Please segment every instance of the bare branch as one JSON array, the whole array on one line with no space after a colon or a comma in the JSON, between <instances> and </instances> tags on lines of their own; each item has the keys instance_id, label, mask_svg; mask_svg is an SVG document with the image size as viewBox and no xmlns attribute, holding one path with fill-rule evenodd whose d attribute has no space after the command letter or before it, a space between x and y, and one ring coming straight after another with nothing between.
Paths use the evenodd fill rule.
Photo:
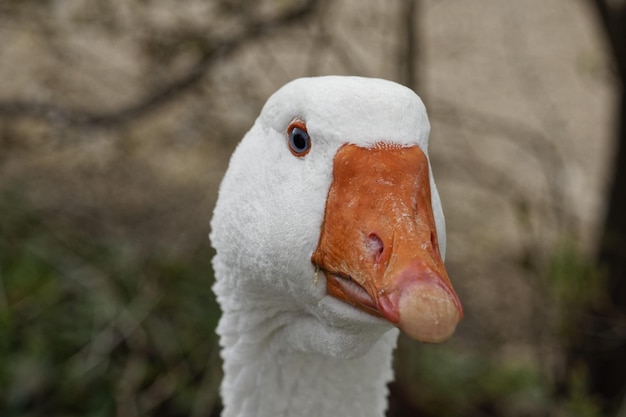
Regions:
<instances>
[{"instance_id":1,"label":"bare branch","mask_svg":"<svg viewBox=\"0 0 626 417\"><path fill-rule=\"evenodd\" d=\"M578 223L574 215L566 208L570 206L566 192L565 163L559 150L555 143L549 140L541 132L507 119L488 114L440 99L433 99L428 103L431 110L431 117L447 121L453 120L464 128L477 132L489 132L496 135L503 140L507 140L523 149L536 158L543 168L544 178L549 189L547 205L551 210L555 221L559 230L567 230L577 235ZM504 175L493 177L493 182L503 181ZM481 169L487 169L484 165Z\"/></svg>"},{"instance_id":2,"label":"bare branch","mask_svg":"<svg viewBox=\"0 0 626 417\"><path fill-rule=\"evenodd\" d=\"M400 71L400 80L408 87L416 91L418 81L416 63L418 56L418 46L416 38L417 27L418 23L417 18L417 0L405 0L400 8L401 20L405 24L400 27L400 34L399 38L400 42L398 62Z\"/></svg>"},{"instance_id":3,"label":"bare branch","mask_svg":"<svg viewBox=\"0 0 626 417\"><path fill-rule=\"evenodd\" d=\"M50 103L17 100L13 101L0 101L0 119L27 118L47 122L95 128L115 127L127 124L149 114L191 88L201 80L213 64L237 51L250 40L266 36L280 29L301 21L310 15L317 5L318 0L305 0L301 5L272 18L250 21L243 32L235 36L214 42L212 47L207 50L185 74L143 97L135 103L113 111L102 112L85 110L60 106Z\"/></svg>"}]
</instances>

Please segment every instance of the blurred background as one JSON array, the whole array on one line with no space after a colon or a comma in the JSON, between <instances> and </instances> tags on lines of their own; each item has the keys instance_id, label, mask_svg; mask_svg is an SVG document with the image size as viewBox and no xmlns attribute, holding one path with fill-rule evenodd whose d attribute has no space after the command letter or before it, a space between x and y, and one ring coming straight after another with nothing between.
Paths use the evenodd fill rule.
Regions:
<instances>
[{"instance_id":1,"label":"blurred background","mask_svg":"<svg viewBox=\"0 0 626 417\"><path fill-rule=\"evenodd\" d=\"M230 155L272 92L294 77L328 74L346 74L388 78L412 87L425 101L432 125L431 158L447 217L449 273L467 312L452 341L431 347L401 338L395 359L396 381L391 385L390 416L626 416L626 157L624 81L626 72L626 2L618 0L528 0L524 1L368 0L179 0L1 0L0 5L0 416L219 416L221 368L214 330L219 314L212 292L211 250L207 236L218 187Z\"/></svg>"}]
</instances>

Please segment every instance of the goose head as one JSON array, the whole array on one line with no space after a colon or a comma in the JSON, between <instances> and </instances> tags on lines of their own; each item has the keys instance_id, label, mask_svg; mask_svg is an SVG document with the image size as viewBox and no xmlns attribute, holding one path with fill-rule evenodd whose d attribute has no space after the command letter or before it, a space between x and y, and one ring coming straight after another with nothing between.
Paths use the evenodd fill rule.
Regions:
<instances>
[{"instance_id":1,"label":"goose head","mask_svg":"<svg viewBox=\"0 0 626 417\"><path fill-rule=\"evenodd\" d=\"M291 334L308 334L305 338L291 337L294 348L344 356L363 353L385 332L395 326L414 339L426 342L439 342L449 338L464 313L444 266L446 239L444 218L428 155L429 124L425 108L419 97L409 89L393 82L377 79L332 76L298 79L287 84L270 97L255 123L234 152L220 189L212 224L211 241L217 252L214 262L218 300L224 310L241 308L245 304L262 315L271 310L292 312L297 321Z\"/></svg>"}]
</instances>

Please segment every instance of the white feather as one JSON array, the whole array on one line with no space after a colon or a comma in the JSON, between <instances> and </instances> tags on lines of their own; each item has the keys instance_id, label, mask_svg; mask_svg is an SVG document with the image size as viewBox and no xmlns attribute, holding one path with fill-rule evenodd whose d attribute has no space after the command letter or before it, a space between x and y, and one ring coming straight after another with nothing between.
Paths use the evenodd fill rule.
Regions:
<instances>
[{"instance_id":1,"label":"white feather","mask_svg":"<svg viewBox=\"0 0 626 417\"><path fill-rule=\"evenodd\" d=\"M224 363L224 378L221 391L224 403L224 417L270 416L382 416L386 407L387 383L392 379L391 358L398 332L387 322L369 315L326 295L326 284L321 273L318 281L310 259L317 244L324 214L326 198L332 179L333 156L345 142L370 147L382 141L402 146L418 145L426 155L430 127L424 105L417 95L407 88L386 80L334 76L295 80L281 88L268 100L256 122L234 152L221 186L211 225L211 241L217 252L213 262L216 279L214 289L223 311L218 330ZM305 121L312 143L311 151L303 158L293 157L287 146L287 128L294 119ZM441 254L445 256L445 227L441 204L431 173L431 196Z\"/></svg>"}]
</instances>

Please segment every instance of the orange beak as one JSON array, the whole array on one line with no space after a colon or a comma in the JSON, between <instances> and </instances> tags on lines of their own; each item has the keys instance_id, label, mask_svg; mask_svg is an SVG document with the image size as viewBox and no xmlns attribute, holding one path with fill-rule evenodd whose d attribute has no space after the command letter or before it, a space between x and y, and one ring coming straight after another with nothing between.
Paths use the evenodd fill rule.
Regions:
<instances>
[{"instance_id":1,"label":"orange beak","mask_svg":"<svg viewBox=\"0 0 626 417\"><path fill-rule=\"evenodd\" d=\"M334 158L332 182L327 199L323 224L318 246L312 257L312 263L326 275L328 294L371 314L387 319L414 339L425 342L440 342L450 337L463 315L463 310L445 269L438 247L437 234L431 203L428 162L427 158L417 146L402 147L381 143L369 149L347 144L341 147Z\"/></svg>"}]
</instances>

